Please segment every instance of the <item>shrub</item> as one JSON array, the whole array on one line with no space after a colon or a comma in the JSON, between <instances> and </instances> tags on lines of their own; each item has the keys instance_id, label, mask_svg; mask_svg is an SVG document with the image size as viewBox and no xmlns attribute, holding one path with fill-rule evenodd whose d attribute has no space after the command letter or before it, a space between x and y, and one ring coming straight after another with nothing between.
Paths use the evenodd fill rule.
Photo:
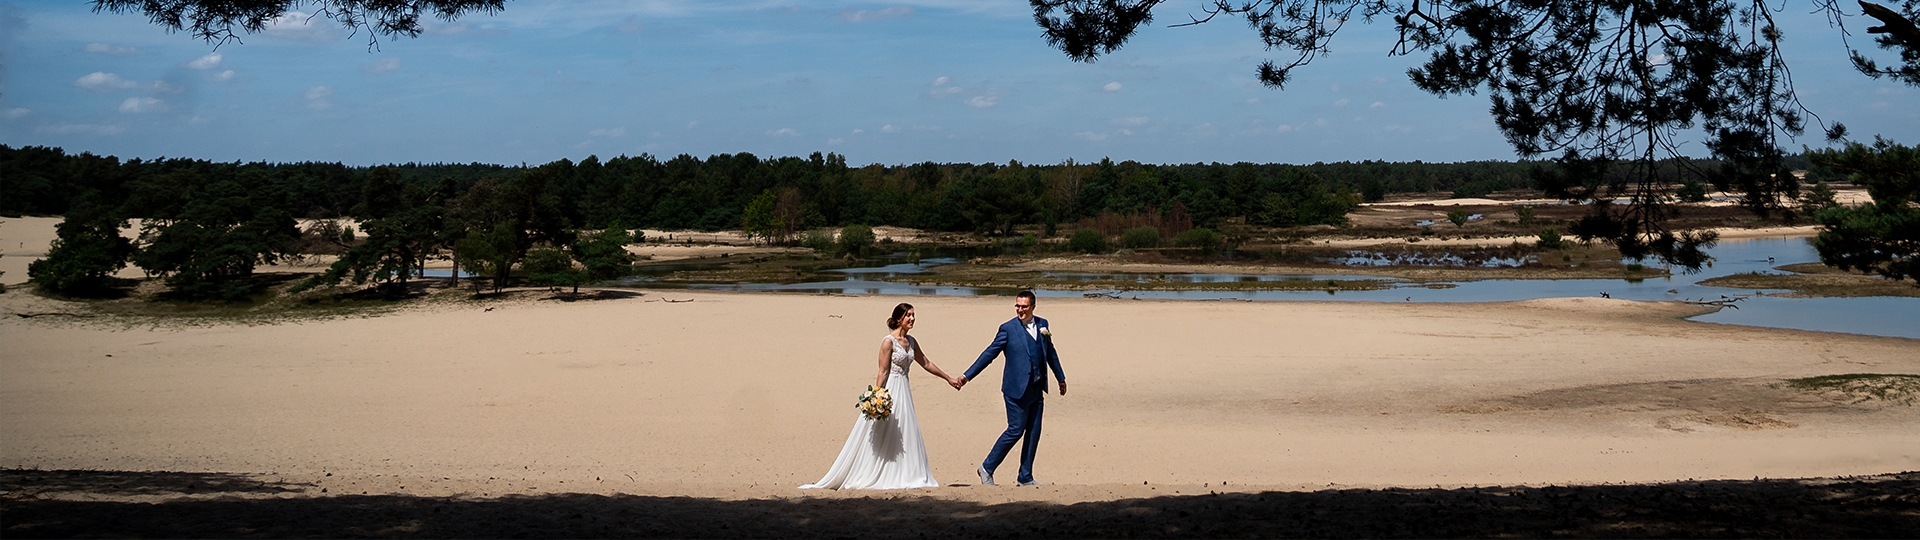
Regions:
<instances>
[{"instance_id":1,"label":"shrub","mask_svg":"<svg viewBox=\"0 0 1920 540\"><path fill-rule=\"evenodd\" d=\"M1122 245L1130 249L1137 249L1158 247L1161 241L1160 231L1157 227L1149 226L1143 226L1126 230L1122 236Z\"/></svg>"},{"instance_id":2,"label":"shrub","mask_svg":"<svg viewBox=\"0 0 1920 540\"><path fill-rule=\"evenodd\" d=\"M1554 227L1547 227L1542 229L1538 236L1539 240L1536 242L1536 246L1543 249L1561 249L1565 247L1565 243L1560 233Z\"/></svg>"},{"instance_id":3,"label":"shrub","mask_svg":"<svg viewBox=\"0 0 1920 540\"><path fill-rule=\"evenodd\" d=\"M1458 227L1464 227L1464 225L1469 219L1469 214L1462 210L1456 210L1449 210L1446 215L1446 219L1454 224Z\"/></svg>"},{"instance_id":4,"label":"shrub","mask_svg":"<svg viewBox=\"0 0 1920 540\"><path fill-rule=\"evenodd\" d=\"M1221 235L1209 228L1195 228L1179 234L1175 239L1175 246L1211 249L1220 246L1223 241Z\"/></svg>"},{"instance_id":5,"label":"shrub","mask_svg":"<svg viewBox=\"0 0 1920 540\"><path fill-rule=\"evenodd\" d=\"M863 225L856 224L843 227L839 237L839 245L845 252L858 256L863 254L872 247L875 241L875 235L870 227Z\"/></svg>"},{"instance_id":6,"label":"shrub","mask_svg":"<svg viewBox=\"0 0 1920 540\"><path fill-rule=\"evenodd\" d=\"M1108 249L1106 238L1098 231L1090 229L1082 229L1075 232L1068 241L1069 249L1084 253L1105 253Z\"/></svg>"},{"instance_id":7,"label":"shrub","mask_svg":"<svg viewBox=\"0 0 1920 540\"><path fill-rule=\"evenodd\" d=\"M1521 206L1515 209L1516 216L1520 225L1531 225L1535 223L1536 217L1534 209L1529 206Z\"/></svg>"},{"instance_id":8,"label":"shrub","mask_svg":"<svg viewBox=\"0 0 1920 540\"><path fill-rule=\"evenodd\" d=\"M832 252L835 248L836 244L834 234L828 230L820 229L806 231L800 235L800 242L802 246L813 250L817 252L828 253Z\"/></svg>"},{"instance_id":9,"label":"shrub","mask_svg":"<svg viewBox=\"0 0 1920 540\"><path fill-rule=\"evenodd\" d=\"M1686 178L1681 180L1681 185L1676 188L1675 194L1681 201L1695 203L1708 201L1706 186L1698 180L1691 178Z\"/></svg>"}]
</instances>

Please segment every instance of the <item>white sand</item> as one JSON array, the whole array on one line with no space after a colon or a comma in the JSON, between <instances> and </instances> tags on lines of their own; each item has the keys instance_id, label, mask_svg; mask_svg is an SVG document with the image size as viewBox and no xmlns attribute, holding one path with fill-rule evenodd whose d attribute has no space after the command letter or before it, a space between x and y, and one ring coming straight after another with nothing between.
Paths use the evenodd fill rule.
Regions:
<instances>
[{"instance_id":1,"label":"white sand","mask_svg":"<svg viewBox=\"0 0 1920 540\"><path fill-rule=\"evenodd\" d=\"M385 316L263 325L171 324L157 328L99 320L11 316L68 308L20 293L0 297L0 467L55 469L223 471L308 483L332 493L497 494L569 491L736 497L788 496L826 470L854 421L853 398L870 378L887 310L903 298L919 306L919 337L936 363L962 371L1012 311L1005 297L854 297L651 291L641 298L570 303L552 301L436 302ZM934 495L987 501L1016 497L1066 501L1142 496L1229 482L1233 489L1632 482L1717 478L1828 476L1920 470L1920 407L1873 402L1851 405L1768 386L1784 378L1845 373L1920 373L1920 341L1695 323L1679 320L1697 307L1596 299L1560 299L1498 304L1236 303L1046 299L1038 309L1055 327L1072 393L1049 397L1038 476L1061 485L1041 491L941 488ZM919 371L913 387L937 479L964 485L1004 422L996 367L962 393Z\"/></svg>"}]
</instances>

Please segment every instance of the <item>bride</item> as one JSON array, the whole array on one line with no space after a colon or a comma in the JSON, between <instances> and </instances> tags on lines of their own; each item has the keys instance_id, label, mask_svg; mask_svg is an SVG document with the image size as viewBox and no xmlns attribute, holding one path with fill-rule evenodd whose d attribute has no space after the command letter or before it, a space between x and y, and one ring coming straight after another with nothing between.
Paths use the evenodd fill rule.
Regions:
<instances>
[{"instance_id":1,"label":"bride","mask_svg":"<svg viewBox=\"0 0 1920 540\"><path fill-rule=\"evenodd\" d=\"M805 485L799 489L895 489L937 487L938 483L932 476L924 444L916 417L907 375L913 362L957 388L959 381L948 376L922 352L916 340L908 335L915 322L914 307L902 302L895 307L887 323L892 331L881 340L875 386L889 390L893 398L892 414L886 418L874 419L858 416L852 431L838 456L824 477L816 483Z\"/></svg>"}]
</instances>

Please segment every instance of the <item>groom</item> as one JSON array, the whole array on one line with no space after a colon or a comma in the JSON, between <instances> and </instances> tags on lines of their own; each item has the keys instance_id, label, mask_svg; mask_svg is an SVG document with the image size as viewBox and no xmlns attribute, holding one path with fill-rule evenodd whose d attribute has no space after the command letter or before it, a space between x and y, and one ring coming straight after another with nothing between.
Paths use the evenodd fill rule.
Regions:
<instances>
[{"instance_id":1,"label":"groom","mask_svg":"<svg viewBox=\"0 0 1920 540\"><path fill-rule=\"evenodd\" d=\"M956 390L973 379L1004 351L1007 361L1003 368L1002 390L1007 407L1008 427L996 442L978 471L982 485L994 486L993 474L1015 443L1023 439L1018 482L1021 486L1042 485L1033 478L1032 467L1040 436L1044 394L1047 389L1046 372L1049 367L1058 380L1062 396L1067 392L1067 383L1051 338L1052 333L1046 320L1033 315L1036 299L1032 291L1021 291L1015 298L1015 318L999 326L996 338L959 380Z\"/></svg>"}]
</instances>

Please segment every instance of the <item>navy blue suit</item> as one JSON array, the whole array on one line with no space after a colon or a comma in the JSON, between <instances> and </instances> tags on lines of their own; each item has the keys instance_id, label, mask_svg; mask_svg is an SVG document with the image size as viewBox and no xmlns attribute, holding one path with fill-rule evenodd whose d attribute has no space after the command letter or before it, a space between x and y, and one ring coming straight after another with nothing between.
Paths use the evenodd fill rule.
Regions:
<instances>
[{"instance_id":1,"label":"navy blue suit","mask_svg":"<svg viewBox=\"0 0 1920 540\"><path fill-rule=\"evenodd\" d=\"M1050 336L1042 334L1036 339L1029 334L1020 320L1016 317L999 326L996 336L991 344L964 374L968 381L972 380L1004 352L1002 392L1006 401L1009 427L996 442L982 465L989 472L996 470L1016 442L1023 440L1018 482L1033 482L1032 467L1040 435L1044 393L1048 390L1047 371L1051 370L1056 378L1064 382L1065 376ZM1046 319L1034 317L1036 329L1049 329Z\"/></svg>"}]
</instances>

